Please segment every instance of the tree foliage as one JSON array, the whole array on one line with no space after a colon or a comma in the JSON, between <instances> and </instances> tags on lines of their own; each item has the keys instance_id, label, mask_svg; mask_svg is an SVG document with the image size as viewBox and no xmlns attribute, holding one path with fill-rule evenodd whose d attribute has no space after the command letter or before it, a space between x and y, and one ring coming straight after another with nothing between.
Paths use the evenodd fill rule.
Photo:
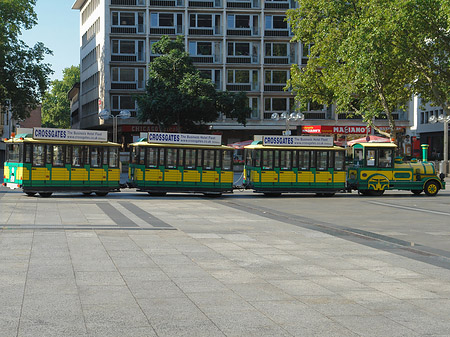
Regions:
<instances>
[{"instance_id":1,"label":"tree foliage","mask_svg":"<svg viewBox=\"0 0 450 337\"><path fill-rule=\"evenodd\" d=\"M411 85L417 78L417 72L407 61L410 56L410 50L401 46L402 39L408 39L410 34L410 21L405 21L409 9L408 4L412 2L426 2L430 0L363 0L341 1L317 0L300 0L298 9L289 11L288 16L294 31L296 40L313 44L308 65L304 68L293 66L290 84L296 94L296 99L302 102L312 100L322 104L335 104L337 113L354 113L362 115L364 121L373 126L372 119L383 114L388 118L392 136L394 136L395 123L391 113L399 109L404 109L413 92Z\"/></svg>"},{"instance_id":2,"label":"tree foliage","mask_svg":"<svg viewBox=\"0 0 450 337\"><path fill-rule=\"evenodd\" d=\"M0 2L0 105L4 110L7 105L8 99L11 104L14 118L21 119L28 117L31 110L36 107L48 86L49 81L48 77L52 72L49 64L43 63L44 56L52 52L40 42L36 43L34 47L29 47L17 37L21 34L22 29L30 29L37 23L37 17L34 11L34 6L37 0L5 0Z\"/></svg>"},{"instance_id":3,"label":"tree foliage","mask_svg":"<svg viewBox=\"0 0 450 337\"><path fill-rule=\"evenodd\" d=\"M138 119L142 122L149 120L159 126L162 131L175 124L178 126L179 131L196 131L206 123L215 121L219 116L219 112L225 113L227 117L236 118L238 122L245 125L247 117L251 111L244 93L219 92L215 90L214 84L208 79L203 78L200 73L195 67L191 58L184 48L183 37L179 35L176 40L170 40L168 36L164 36L152 46L153 52L161 55L149 64L149 79L147 83L145 94L137 96L138 108Z\"/></svg>"},{"instance_id":4,"label":"tree foliage","mask_svg":"<svg viewBox=\"0 0 450 337\"><path fill-rule=\"evenodd\" d=\"M72 88L74 84L80 81L80 66L71 66L63 70L63 80L55 80L51 82L51 90L45 93L42 102L42 120L43 126L61 128L70 128L70 102L67 96L68 92Z\"/></svg>"}]
</instances>

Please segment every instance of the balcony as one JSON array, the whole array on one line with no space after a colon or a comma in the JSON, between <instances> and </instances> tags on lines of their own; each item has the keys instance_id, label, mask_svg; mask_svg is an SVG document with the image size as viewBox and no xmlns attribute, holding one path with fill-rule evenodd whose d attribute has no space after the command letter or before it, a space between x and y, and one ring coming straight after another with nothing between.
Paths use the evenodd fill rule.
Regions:
<instances>
[{"instance_id":1,"label":"balcony","mask_svg":"<svg viewBox=\"0 0 450 337\"><path fill-rule=\"evenodd\" d=\"M227 84L226 86L226 90L233 91L251 91L252 89L250 84Z\"/></svg>"},{"instance_id":2,"label":"balcony","mask_svg":"<svg viewBox=\"0 0 450 337\"><path fill-rule=\"evenodd\" d=\"M128 6L145 6L145 0L111 0L111 5Z\"/></svg>"},{"instance_id":3,"label":"balcony","mask_svg":"<svg viewBox=\"0 0 450 337\"><path fill-rule=\"evenodd\" d=\"M183 7L184 5L184 0L150 0L150 6L157 7Z\"/></svg>"},{"instance_id":4,"label":"balcony","mask_svg":"<svg viewBox=\"0 0 450 337\"><path fill-rule=\"evenodd\" d=\"M322 111L318 112L305 112L304 111L305 119L310 120L325 120L326 118L326 111Z\"/></svg>"},{"instance_id":5,"label":"balcony","mask_svg":"<svg viewBox=\"0 0 450 337\"><path fill-rule=\"evenodd\" d=\"M203 35L210 36L214 35L214 31L213 28L190 28L189 31L189 35Z\"/></svg>"},{"instance_id":6,"label":"balcony","mask_svg":"<svg viewBox=\"0 0 450 337\"><path fill-rule=\"evenodd\" d=\"M264 90L266 91L275 92L273 91L280 92L284 92L284 86L285 88L286 84L271 84L269 85L264 85Z\"/></svg>"},{"instance_id":7,"label":"balcony","mask_svg":"<svg viewBox=\"0 0 450 337\"><path fill-rule=\"evenodd\" d=\"M216 7L213 5L215 4L214 1L204 1L198 0L200 1L189 1L188 4L189 7L204 8L212 8Z\"/></svg>"},{"instance_id":8,"label":"balcony","mask_svg":"<svg viewBox=\"0 0 450 337\"><path fill-rule=\"evenodd\" d=\"M175 28L169 28L151 27L150 30L150 34L157 35L173 35L182 33L182 29L180 27L181 31L177 31L179 30Z\"/></svg>"},{"instance_id":9,"label":"balcony","mask_svg":"<svg viewBox=\"0 0 450 337\"><path fill-rule=\"evenodd\" d=\"M264 32L265 36L270 37L289 37L290 33L290 31L288 30L265 30Z\"/></svg>"},{"instance_id":10,"label":"balcony","mask_svg":"<svg viewBox=\"0 0 450 337\"><path fill-rule=\"evenodd\" d=\"M214 59L213 56L191 56L192 61L195 63L214 63Z\"/></svg>"},{"instance_id":11,"label":"balcony","mask_svg":"<svg viewBox=\"0 0 450 337\"><path fill-rule=\"evenodd\" d=\"M111 89L132 90L136 90L137 88L137 84L132 82L115 82L111 83Z\"/></svg>"},{"instance_id":12,"label":"balcony","mask_svg":"<svg viewBox=\"0 0 450 337\"><path fill-rule=\"evenodd\" d=\"M271 2L265 2L264 4L264 8L267 9L289 9L290 7L289 2L280 2L282 1L273 2L269 1Z\"/></svg>"},{"instance_id":13,"label":"balcony","mask_svg":"<svg viewBox=\"0 0 450 337\"><path fill-rule=\"evenodd\" d=\"M111 62L135 62L137 61L137 57L132 55L111 55Z\"/></svg>"},{"instance_id":14,"label":"balcony","mask_svg":"<svg viewBox=\"0 0 450 337\"><path fill-rule=\"evenodd\" d=\"M236 64L250 64L251 62L252 61L250 56L244 56L238 57L232 56L234 57L227 57L227 63Z\"/></svg>"},{"instance_id":15,"label":"balcony","mask_svg":"<svg viewBox=\"0 0 450 337\"><path fill-rule=\"evenodd\" d=\"M111 34L131 34L144 33L144 25L138 25L136 26L112 26L111 29Z\"/></svg>"},{"instance_id":16,"label":"balcony","mask_svg":"<svg viewBox=\"0 0 450 337\"><path fill-rule=\"evenodd\" d=\"M282 64L280 65L290 64L289 59L288 57L265 57L264 59L264 63L267 64Z\"/></svg>"},{"instance_id":17,"label":"balcony","mask_svg":"<svg viewBox=\"0 0 450 337\"><path fill-rule=\"evenodd\" d=\"M252 29L248 28L247 28L227 29L227 35L232 36L257 36L259 35L259 31L257 27L253 27Z\"/></svg>"}]
</instances>

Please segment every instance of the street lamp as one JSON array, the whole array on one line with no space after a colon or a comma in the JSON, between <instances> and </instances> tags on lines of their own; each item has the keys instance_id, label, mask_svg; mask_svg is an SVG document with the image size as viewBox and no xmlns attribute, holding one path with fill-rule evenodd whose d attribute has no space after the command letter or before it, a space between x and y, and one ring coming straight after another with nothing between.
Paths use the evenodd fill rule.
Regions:
<instances>
[{"instance_id":1,"label":"street lamp","mask_svg":"<svg viewBox=\"0 0 450 337\"><path fill-rule=\"evenodd\" d=\"M288 112L284 112L280 114L279 114L275 112L271 114L271 119L277 121L283 118L286 122L285 130L282 135L291 135L290 124L291 119L293 121L303 121L305 118L304 114L300 112L297 113L293 112L289 114Z\"/></svg>"},{"instance_id":2,"label":"street lamp","mask_svg":"<svg viewBox=\"0 0 450 337\"><path fill-rule=\"evenodd\" d=\"M131 112L128 110L123 110L117 115L112 115L108 110L104 109L105 110L101 110L98 114L99 118L103 120L107 120L112 117L113 125L113 142L117 144L118 122L118 118L123 119L127 119L131 117Z\"/></svg>"},{"instance_id":3,"label":"street lamp","mask_svg":"<svg viewBox=\"0 0 450 337\"><path fill-rule=\"evenodd\" d=\"M450 115L447 115L441 114L437 117L434 115L430 116L428 120L430 124L431 123L434 124L438 122L443 123L444 127L444 139L443 150L444 154L443 161L443 169L445 176L447 176L448 156L448 125L450 121Z\"/></svg>"}]
</instances>

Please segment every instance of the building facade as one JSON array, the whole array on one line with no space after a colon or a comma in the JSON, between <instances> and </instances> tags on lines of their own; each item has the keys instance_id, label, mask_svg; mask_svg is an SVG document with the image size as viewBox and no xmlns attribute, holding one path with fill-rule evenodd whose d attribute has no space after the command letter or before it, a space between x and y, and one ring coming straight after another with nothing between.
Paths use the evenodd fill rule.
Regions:
<instances>
[{"instance_id":1,"label":"building facade","mask_svg":"<svg viewBox=\"0 0 450 337\"><path fill-rule=\"evenodd\" d=\"M285 20L286 10L297 7L295 0L77 0L72 8L80 11L81 76L78 109L72 115L72 126L82 128L97 128L112 129L112 120L102 121L98 117L99 110L107 109L115 115L125 109L130 111L132 118L119 122L119 140L130 141L141 132L156 130L156 126L140 124L136 118L136 105L132 96L144 91L147 78L147 65L159 55L152 54L151 47L163 35L173 36L184 35L185 47L204 76L210 78L218 90L246 91L252 112L245 127L223 116L209 126L211 132L222 133L224 141L228 143L252 138L254 134L279 134L288 127L285 120L274 121L271 117L273 113L291 112L295 110L294 98L291 92L283 90L290 75L290 66L294 64L305 65L308 58L309 46L290 42L292 35L289 25ZM360 119L344 119L334 113L333 108L309 104L302 126L365 126ZM400 126L408 127L408 112L399 112L395 116ZM300 133L301 127L298 122L290 122L289 127L293 133ZM379 120L378 125L387 125L387 120Z\"/></svg>"}]
</instances>

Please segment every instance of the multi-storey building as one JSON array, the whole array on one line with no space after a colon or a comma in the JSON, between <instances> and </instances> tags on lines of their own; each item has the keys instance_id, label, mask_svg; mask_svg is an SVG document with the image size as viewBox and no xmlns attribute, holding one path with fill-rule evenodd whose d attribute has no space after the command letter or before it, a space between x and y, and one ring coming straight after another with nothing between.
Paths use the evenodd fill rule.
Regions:
<instances>
[{"instance_id":1,"label":"multi-storey building","mask_svg":"<svg viewBox=\"0 0 450 337\"><path fill-rule=\"evenodd\" d=\"M138 135L140 131L152 130L153 126L140 124L136 119L136 106L132 96L144 90L147 77L147 66L157 55L152 54L151 45L165 35L172 37L184 35L185 47L193 59L197 68L215 83L217 90L246 91L252 111L246 128L223 116L209 126L213 132L222 132L226 142L249 139L255 134L281 133L287 126L284 120L277 121L270 119L273 113L291 112L295 109L293 95L284 89L289 78L291 64L306 64L309 50L300 43L291 43L292 34L285 15L286 10L297 6L296 0L76 0L72 8L80 10L81 44L81 78L78 109L72 114L72 126L82 128L111 128L111 121L100 121L97 115L99 109L107 109L115 115L124 109L131 111L133 118L119 122L119 132L129 142L132 135ZM360 119L342 119L334 113L332 108L311 104L304 113L306 118L301 125L341 125L364 125ZM396 114L402 126L407 126L407 113ZM296 123L289 123L292 130L300 129ZM379 123L387 125L385 121Z\"/></svg>"}]
</instances>

